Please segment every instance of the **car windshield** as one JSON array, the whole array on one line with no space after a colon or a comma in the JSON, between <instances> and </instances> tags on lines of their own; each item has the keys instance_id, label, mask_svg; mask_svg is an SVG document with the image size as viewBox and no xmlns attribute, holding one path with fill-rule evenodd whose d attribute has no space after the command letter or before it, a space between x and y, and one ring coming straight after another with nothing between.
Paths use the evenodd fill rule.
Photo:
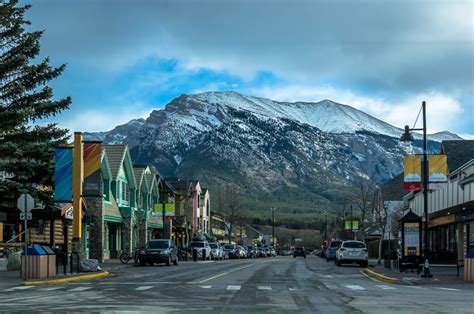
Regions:
<instances>
[{"instance_id":1,"label":"car windshield","mask_svg":"<svg viewBox=\"0 0 474 314\"><path fill-rule=\"evenodd\" d=\"M366 248L364 243L358 242L347 242L343 244L343 247L348 248Z\"/></svg>"},{"instance_id":2,"label":"car windshield","mask_svg":"<svg viewBox=\"0 0 474 314\"><path fill-rule=\"evenodd\" d=\"M169 242L167 241L151 241L147 243L147 248L152 249L165 249L169 247Z\"/></svg>"},{"instance_id":3,"label":"car windshield","mask_svg":"<svg viewBox=\"0 0 474 314\"><path fill-rule=\"evenodd\" d=\"M225 245L224 247L225 249L229 249L230 250L235 248L234 245Z\"/></svg>"},{"instance_id":4,"label":"car windshield","mask_svg":"<svg viewBox=\"0 0 474 314\"><path fill-rule=\"evenodd\" d=\"M341 243L341 241L333 241L330 243L330 247L332 248L339 247Z\"/></svg>"},{"instance_id":5,"label":"car windshield","mask_svg":"<svg viewBox=\"0 0 474 314\"><path fill-rule=\"evenodd\" d=\"M210 243L209 246L213 249L219 248L218 247L218 245L214 243Z\"/></svg>"},{"instance_id":6,"label":"car windshield","mask_svg":"<svg viewBox=\"0 0 474 314\"><path fill-rule=\"evenodd\" d=\"M188 245L193 248L195 247L200 248L206 247L205 246L204 242L193 242Z\"/></svg>"}]
</instances>

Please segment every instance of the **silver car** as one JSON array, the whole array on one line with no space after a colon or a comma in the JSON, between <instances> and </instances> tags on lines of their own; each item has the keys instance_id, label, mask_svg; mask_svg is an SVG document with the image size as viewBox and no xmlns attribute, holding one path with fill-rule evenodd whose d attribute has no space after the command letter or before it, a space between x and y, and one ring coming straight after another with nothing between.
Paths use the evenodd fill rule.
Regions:
<instances>
[{"instance_id":1,"label":"silver car","mask_svg":"<svg viewBox=\"0 0 474 314\"><path fill-rule=\"evenodd\" d=\"M368 251L364 242L352 240L347 241L343 241L339 248L336 252L336 257L335 264L340 267L342 263L343 264L356 263L363 267L368 267Z\"/></svg>"},{"instance_id":2,"label":"silver car","mask_svg":"<svg viewBox=\"0 0 474 314\"><path fill-rule=\"evenodd\" d=\"M194 241L189 243L189 248L191 252L196 249L198 258L202 259L205 255L205 259L211 259L211 249L208 242L206 241Z\"/></svg>"},{"instance_id":3,"label":"silver car","mask_svg":"<svg viewBox=\"0 0 474 314\"><path fill-rule=\"evenodd\" d=\"M211 258L217 260L223 260L224 258L224 252L223 248L219 243L215 242L210 242L209 245L211 249Z\"/></svg>"}]
</instances>

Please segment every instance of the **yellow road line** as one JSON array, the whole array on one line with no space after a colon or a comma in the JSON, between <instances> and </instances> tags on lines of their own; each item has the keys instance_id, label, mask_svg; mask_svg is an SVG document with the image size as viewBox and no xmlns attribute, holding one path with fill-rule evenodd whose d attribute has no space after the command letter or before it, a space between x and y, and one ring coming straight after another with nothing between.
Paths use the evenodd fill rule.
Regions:
<instances>
[{"instance_id":1,"label":"yellow road line","mask_svg":"<svg viewBox=\"0 0 474 314\"><path fill-rule=\"evenodd\" d=\"M200 284L217 278L228 274L233 272L241 270L247 268L256 264L257 263L255 263L242 267L231 270L227 272L222 273L211 277L200 281L198 283Z\"/></svg>"},{"instance_id":2,"label":"yellow road line","mask_svg":"<svg viewBox=\"0 0 474 314\"><path fill-rule=\"evenodd\" d=\"M52 285L68 283L75 282L85 281L107 277L111 274L107 271L103 271L95 274L81 275L77 276L73 276L64 278L47 280L41 281L27 281L22 284L25 286L35 286Z\"/></svg>"}]
</instances>

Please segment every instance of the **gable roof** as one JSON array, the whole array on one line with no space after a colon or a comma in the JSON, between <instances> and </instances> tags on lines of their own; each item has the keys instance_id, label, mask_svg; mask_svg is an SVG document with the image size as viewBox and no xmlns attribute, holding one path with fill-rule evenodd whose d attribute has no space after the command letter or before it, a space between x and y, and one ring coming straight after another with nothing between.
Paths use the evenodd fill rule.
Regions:
<instances>
[{"instance_id":1,"label":"gable roof","mask_svg":"<svg viewBox=\"0 0 474 314\"><path fill-rule=\"evenodd\" d=\"M106 152L109 163L112 176L111 180L115 182L118 178L118 175L120 171L121 165L125 164L124 171L127 175L128 183L131 188L136 188L136 182L134 174L133 167L130 155L128 149L127 145L120 144L116 145L113 145L103 145L103 147Z\"/></svg>"},{"instance_id":2,"label":"gable roof","mask_svg":"<svg viewBox=\"0 0 474 314\"><path fill-rule=\"evenodd\" d=\"M146 189L148 192L148 185L146 181L145 179L144 181L144 176L145 168L141 167L138 167L134 166L133 169L135 179L138 189L136 190L140 189L142 184L146 184Z\"/></svg>"},{"instance_id":3,"label":"gable roof","mask_svg":"<svg viewBox=\"0 0 474 314\"><path fill-rule=\"evenodd\" d=\"M389 201L401 201L403 200L403 196L407 194L409 192L408 191L404 189L404 176L403 171L402 173L396 176L389 181L387 182L381 187L382 193L384 200Z\"/></svg>"},{"instance_id":4,"label":"gable roof","mask_svg":"<svg viewBox=\"0 0 474 314\"><path fill-rule=\"evenodd\" d=\"M106 152L108 161L109 161L110 169L112 176L112 180L117 180L118 175L121 165L123 162L125 157L127 145L103 145L103 147Z\"/></svg>"},{"instance_id":5,"label":"gable roof","mask_svg":"<svg viewBox=\"0 0 474 314\"><path fill-rule=\"evenodd\" d=\"M447 140L442 142L441 147L441 153L447 155L448 169L449 174L454 171L474 158L474 140Z\"/></svg>"}]
</instances>

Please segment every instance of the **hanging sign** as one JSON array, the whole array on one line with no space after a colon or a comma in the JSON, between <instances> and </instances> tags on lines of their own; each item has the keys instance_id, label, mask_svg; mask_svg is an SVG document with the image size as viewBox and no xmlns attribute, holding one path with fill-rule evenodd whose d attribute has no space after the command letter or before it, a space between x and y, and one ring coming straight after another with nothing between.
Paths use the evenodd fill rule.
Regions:
<instances>
[{"instance_id":1,"label":"hanging sign","mask_svg":"<svg viewBox=\"0 0 474 314\"><path fill-rule=\"evenodd\" d=\"M417 155L407 155L409 156L405 156L404 163L404 182L407 183L421 182L421 156Z\"/></svg>"},{"instance_id":2,"label":"hanging sign","mask_svg":"<svg viewBox=\"0 0 474 314\"><path fill-rule=\"evenodd\" d=\"M73 149L70 147L60 147L55 149L55 181L54 200L60 202L72 202L72 178L73 156Z\"/></svg>"},{"instance_id":3,"label":"hanging sign","mask_svg":"<svg viewBox=\"0 0 474 314\"><path fill-rule=\"evenodd\" d=\"M447 182L448 167L447 166L447 156L445 155L430 155L428 159L429 161L429 182Z\"/></svg>"},{"instance_id":4,"label":"hanging sign","mask_svg":"<svg viewBox=\"0 0 474 314\"><path fill-rule=\"evenodd\" d=\"M83 192L83 196L88 197L100 197L103 195L102 188L101 157L102 155L102 147L101 142L84 142L83 159L84 157L84 173Z\"/></svg>"}]
</instances>

